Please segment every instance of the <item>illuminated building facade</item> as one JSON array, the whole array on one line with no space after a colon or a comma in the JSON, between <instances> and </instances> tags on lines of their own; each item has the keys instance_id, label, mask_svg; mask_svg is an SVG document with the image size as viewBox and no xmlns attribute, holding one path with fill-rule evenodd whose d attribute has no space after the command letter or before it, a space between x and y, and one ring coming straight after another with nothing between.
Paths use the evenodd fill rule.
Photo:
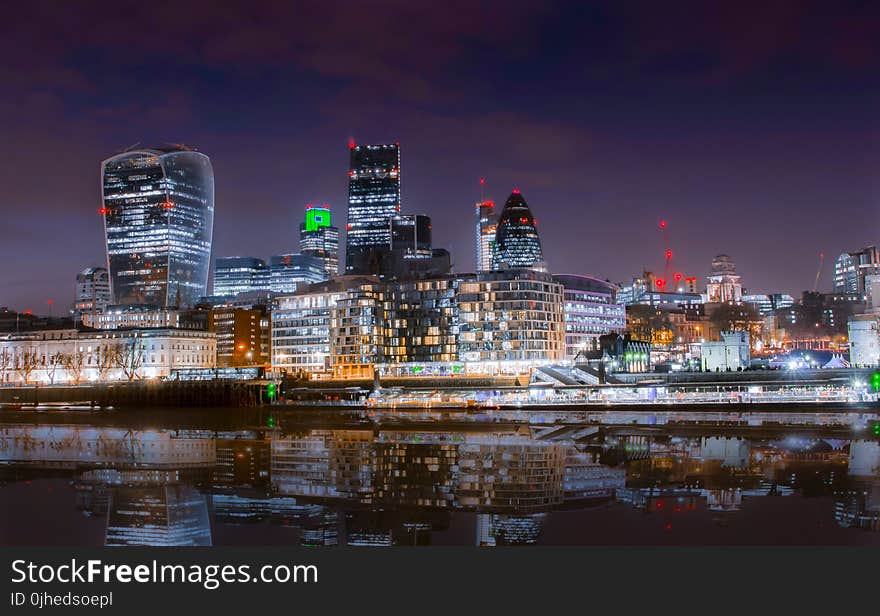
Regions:
<instances>
[{"instance_id":1,"label":"illuminated building facade","mask_svg":"<svg viewBox=\"0 0 880 616\"><path fill-rule=\"evenodd\" d=\"M641 373L649 372L651 368L651 342L632 339L631 335L610 334L600 338L600 347L602 351L602 359L606 372Z\"/></svg>"},{"instance_id":2,"label":"illuminated building facade","mask_svg":"<svg viewBox=\"0 0 880 616\"><path fill-rule=\"evenodd\" d=\"M271 348L273 369L292 373L301 372L315 373L328 371L330 367L330 327L331 313L337 302L346 295L344 290L337 290L280 297L277 306L271 313L271 327L272 343Z\"/></svg>"},{"instance_id":3,"label":"illuminated building facade","mask_svg":"<svg viewBox=\"0 0 880 616\"><path fill-rule=\"evenodd\" d=\"M330 278L338 275L339 263L339 229L332 225L332 218L329 206L323 206L307 205L304 222L300 226L300 253L307 256L317 257L322 260L325 277Z\"/></svg>"},{"instance_id":4,"label":"illuminated building facade","mask_svg":"<svg viewBox=\"0 0 880 616\"><path fill-rule=\"evenodd\" d=\"M457 316L457 290L458 282L454 277L394 283L387 285L385 295L386 317L382 323L383 341L379 362L393 364L416 362L448 362L457 360L456 328Z\"/></svg>"},{"instance_id":5,"label":"illuminated building facade","mask_svg":"<svg viewBox=\"0 0 880 616\"><path fill-rule=\"evenodd\" d=\"M218 368L262 365L269 360L264 354L262 323L265 315L263 310L226 307L216 307L208 314L208 330L214 332L216 339L216 364Z\"/></svg>"},{"instance_id":6,"label":"illuminated building facade","mask_svg":"<svg viewBox=\"0 0 880 616\"><path fill-rule=\"evenodd\" d=\"M506 270L479 274L476 279L464 280L459 284L458 302L459 306L458 351L460 360L470 362L521 362L525 364L563 360L565 353L565 325L563 311L563 286L553 281L550 275L533 270Z\"/></svg>"},{"instance_id":7,"label":"illuminated building facade","mask_svg":"<svg viewBox=\"0 0 880 616\"><path fill-rule=\"evenodd\" d=\"M400 154L399 143L379 145L350 145L350 156L348 216L346 247L346 273L369 273L366 268L370 258L368 253L374 250L388 248L390 241L389 220L400 212Z\"/></svg>"},{"instance_id":8,"label":"illuminated building facade","mask_svg":"<svg viewBox=\"0 0 880 616\"><path fill-rule=\"evenodd\" d=\"M476 272L489 271L493 269L493 258L497 228L495 217L494 202L486 200L476 203Z\"/></svg>"},{"instance_id":9,"label":"illuminated building facade","mask_svg":"<svg viewBox=\"0 0 880 616\"><path fill-rule=\"evenodd\" d=\"M374 366L380 360L384 340L382 327L385 319L384 308L384 294L382 285L373 285L367 284L351 290L337 302L332 311L330 329L331 369L337 378L372 378L374 374Z\"/></svg>"},{"instance_id":10,"label":"illuminated building facade","mask_svg":"<svg viewBox=\"0 0 880 616\"><path fill-rule=\"evenodd\" d=\"M103 215L112 295L116 304L151 304L157 306L192 306L207 292L214 214L214 179L210 160L204 154L180 147L127 151L103 161L101 169L103 204L100 211Z\"/></svg>"},{"instance_id":11,"label":"illuminated building facade","mask_svg":"<svg viewBox=\"0 0 880 616\"><path fill-rule=\"evenodd\" d=\"M574 275L554 275L553 280L564 287L565 346L567 357L574 357L579 351L593 351L599 349L599 336L609 333L622 333L626 328L626 320L625 307L615 302L614 296L616 287L610 283L590 276Z\"/></svg>"},{"instance_id":12,"label":"illuminated building facade","mask_svg":"<svg viewBox=\"0 0 880 616\"><path fill-rule=\"evenodd\" d=\"M270 288L273 293L284 294L293 294L301 287L313 283L323 281L326 277L325 262L319 257L301 254L283 254L270 257Z\"/></svg>"},{"instance_id":13,"label":"illuminated building facade","mask_svg":"<svg viewBox=\"0 0 880 616\"><path fill-rule=\"evenodd\" d=\"M713 259L710 272L707 278L707 303L730 303L739 304L742 299L742 289L741 278L736 273L735 263L727 254L720 254Z\"/></svg>"},{"instance_id":14,"label":"illuminated building facade","mask_svg":"<svg viewBox=\"0 0 880 616\"><path fill-rule=\"evenodd\" d=\"M45 330L0 335L0 355L10 358L8 365L3 367L2 378L5 383L66 383L99 382L170 377L172 370L188 368L214 368L216 357L216 338L212 332L172 328L128 329L103 331Z\"/></svg>"},{"instance_id":15,"label":"illuminated building facade","mask_svg":"<svg viewBox=\"0 0 880 616\"><path fill-rule=\"evenodd\" d=\"M872 367L880 365L880 325L876 314L864 314L851 316L848 322L848 332L850 364L854 367Z\"/></svg>"},{"instance_id":16,"label":"illuminated building facade","mask_svg":"<svg viewBox=\"0 0 880 616\"><path fill-rule=\"evenodd\" d=\"M495 242L493 269L520 268L546 269L541 245L536 226L536 221L528 205L519 190L515 189L508 198L498 220Z\"/></svg>"},{"instance_id":17,"label":"illuminated building facade","mask_svg":"<svg viewBox=\"0 0 880 616\"><path fill-rule=\"evenodd\" d=\"M263 290L268 290L270 286L270 271L264 259L246 256L216 258L213 276L213 295L223 297L232 298L241 293Z\"/></svg>"},{"instance_id":18,"label":"illuminated building facade","mask_svg":"<svg viewBox=\"0 0 880 616\"><path fill-rule=\"evenodd\" d=\"M843 294L854 295L864 300L869 290L866 281L866 277L880 273L880 255L876 246L868 246L856 252L841 254L835 262L834 270L833 289L835 294Z\"/></svg>"},{"instance_id":19,"label":"illuminated building facade","mask_svg":"<svg viewBox=\"0 0 880 616\"><path fill-rule=\"evenodd\" d=\"M858 293L858 268L855 261L850 253L842 253L835 262L834 270L833 289L835 293L849 293L854 294Z\"/></svg>"},{"instance_id":20,"label":"illuminated building facade","mask_svg":"<svg viewBox=\"0 0 880 616\"><path fill-rule=\"evenodd\" d=\"M74 305L74 313L79 314L87 312L101 312L112 302L109 281L109 274L107 269L102 267L88 267L77 274L76 279Z\"/></svg>"},{"instance_id":21,"label":"illuminated building facade","mask_svg":"<svg viewBox=\"0 0 880 616\"><path fill-rule=\"evenodd\" d=\"M372 378L375 368L390 374L402 367L427 374L459 362L473 362L475 371L520 373L532 364L561 360L565 354L565 326L563 318L563 286L544 273L533 270L505 270L466 277L450 276L420 280L381 282L376 277L346 276L310 288L308 292L278 299L278 305L272 313L272 366L277 370L313 372L332 371L338 378Z\"/></svg>"},{"instance_id":22,"label":"illuminated building facade","mask_svg":"<svg viewBox=\"0 0 880 616\"><path fill-rule=\"evenodd\" d=\"M702 343L701 354L701 364L702 370L712 372L740 371L749 368L750 361L749 333L744 331L721 331L721 341L707 341Z\"/></svg>"},{"instance_id":23,"label":"illuminated building facade","mask_svg":"<svg viewBox=\"0 0 880 616\"><path fill-rule=\"evenodd\" d=\"M205 329L207 322L200 323L199 319L191 318L198 315L198 311L185 311L174 308L157 308L151 305L131 305L117 306L107 306L104 311L99 313L83 313L81 322L87 327L104 330L109 330L129 328L172 328Z\"/></svg>"}]
</instances>

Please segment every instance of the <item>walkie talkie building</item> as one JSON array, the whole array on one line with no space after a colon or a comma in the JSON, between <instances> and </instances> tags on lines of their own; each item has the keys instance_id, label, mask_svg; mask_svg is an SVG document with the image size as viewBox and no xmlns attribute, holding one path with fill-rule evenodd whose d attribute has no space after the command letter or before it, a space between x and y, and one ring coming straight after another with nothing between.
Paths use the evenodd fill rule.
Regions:
<instances>
[{"instance_id":1,"label":"walkie talkie building","mask_svg":"<svg viewBox=\"0 0 880 616\"><path fill-rule=\"evenodd\" d=\"M161 307L194 305L207 291L211 251L214 208L214 181L211 161L206 155L181 146L127 151L105 160L101 168L103 204L100 211L104 218L107 255L112 295L116 304L149 304Z\"/></svg>"}]
</instances>

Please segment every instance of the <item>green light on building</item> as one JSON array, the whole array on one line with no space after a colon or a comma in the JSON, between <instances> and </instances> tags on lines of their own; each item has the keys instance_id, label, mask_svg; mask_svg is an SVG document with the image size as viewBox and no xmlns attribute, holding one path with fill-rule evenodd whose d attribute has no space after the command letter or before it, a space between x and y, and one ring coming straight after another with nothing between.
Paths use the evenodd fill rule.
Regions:
<instances>
[{"instance_id":1,"label":"green light on building","mask_svg":"<svg viewBox=\"0 0 880 616\"><path fill-rule=\"evenodd\" d=\"M311 206L306 209L305 226L305 231L315 231L322 227L330 227L332 220L329 208Z\"/></svg>"}]
</instances>

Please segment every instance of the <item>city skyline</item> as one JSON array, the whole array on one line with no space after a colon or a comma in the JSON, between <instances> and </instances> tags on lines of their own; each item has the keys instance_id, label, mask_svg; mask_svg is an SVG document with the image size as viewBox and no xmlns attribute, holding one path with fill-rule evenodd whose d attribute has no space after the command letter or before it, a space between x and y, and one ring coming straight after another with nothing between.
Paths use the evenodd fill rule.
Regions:
<instances>
[{"instance_id":1,"label":"city skyline","mask_svg":"<svg viewBox=\"0 0 880 616\"><path fill-rule=\"evenodd\" d=\"M378 18L358 9L324 27L320 8L298 14L282 7L248 29L238 30L217 17L213 34L186 37L203 11L193 2L156 41L125 27L125 42L107 26L68 57L71 25L89 22L126 23L127 17L68 8L42 12L39 1L4 29L3 50L34 49L23 70L12 70L7 82L18 97L2 100L2 128L15 155L2 173L8 270L0 286L0 305L42 312L65 310L72 297L75 274L90 265L104 265L98 163L140 140L145 147L170 141L190 144L213 160L217 190L213 255L290 253L304 203L321 202L341 214L346 204L346 142L403 143L402 210L432 216L435 246L450 249L457 271L473 270L473 203L481 197L479 178L487 178L485 197L500 203L513 187L522 188L539 220L544 254L553 273L590 274L617 282L663 266L663 242L656 225L667 219L678 270L704 281L714 255L730 254L749 292L799 292L812 288L820 251L826 254L819 289L830 290L835 256L877 242L877 100L878 10L844 3L830 16L809 9L774 5L758 10L697 8L657 14L644 5L637 16L622 9L561 6L558 14L508 4L453 8L431 20L401 20L391 36L352 42L354 32ZM308 33L294 46L277 35L296 18ZM156 49L181 61L161 72L145 61ZM323 41L346 40L334 56L314 56ZM49 150L59 162L52 174L34 175ZM124 57L102 53L124 42L131 51ZM318 104L296 95L309 86L316 88ZM135 14L146 22L164 19L162 12ZM142 96L148 90L165 92L157 103ZM249 18L247 8L232 8L232 15ZM650 35L653 27L667 35L661 41ZM417 18L419 8L399 7ZM736 35L745 26L753 36Z\"/></svg>"}]
</instances>

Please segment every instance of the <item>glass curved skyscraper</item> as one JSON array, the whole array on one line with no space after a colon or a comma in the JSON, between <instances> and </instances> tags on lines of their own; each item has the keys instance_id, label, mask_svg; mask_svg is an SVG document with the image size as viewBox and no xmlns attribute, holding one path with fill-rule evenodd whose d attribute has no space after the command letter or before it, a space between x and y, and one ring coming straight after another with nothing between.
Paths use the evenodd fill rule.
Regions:
<instances>
[{"instance_id":1,"label":"glass curved skyscraper","mask_svg":"<svg viewBox=\"0 0 880 616\"><path fill-rule=\"evenodd\" d=\"M535 220L526 201L518 190L514 189L506 201L497 224L493 262L493 269L518 268L545 269L541 244L539 239Z\"/></svg>"},{"instance_id":2,"label":"glass curved skyscraper","mask_svg":"<svg viewBox=\"0 0 880 616\"><path fill-rule=\"evenodd\" d=\"M104 217L106 244L112 295L116 304L148 304L161 307L194 305L200 297L206 295L210 262L214 208L214 179L210 159L204 154L180 146L132 150L114 156L101 163L103 205L100 211Z\"/></svg>"}]
</instances>

